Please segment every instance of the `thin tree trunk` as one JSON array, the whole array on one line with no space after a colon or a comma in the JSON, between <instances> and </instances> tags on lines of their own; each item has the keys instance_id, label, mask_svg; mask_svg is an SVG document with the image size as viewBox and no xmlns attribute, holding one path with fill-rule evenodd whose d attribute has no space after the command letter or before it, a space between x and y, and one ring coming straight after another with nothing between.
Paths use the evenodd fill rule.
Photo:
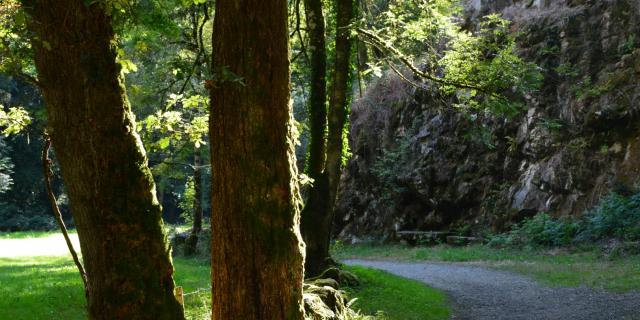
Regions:
<instances>
[{"instance_id":1,"label":"thin tree trunk","mask_svg":"<svg viewBox=\"0 0 640 320\"><path fill-rule=\"evenodd\" d=\"M202 197L202 165L200 157L200 151L201 150L197 149L194 155L194 221L193 226L192 233L196 235L202 231L203 216Z\"/></svg>"},{"instance_id":2,"label":"thin tree trunk","mask_svg":"<svg viewBox=\"0 0 640 320\"><path fill-rule=\"evenodd\" d=\"M306 202L301 215L301 231L306 245L305 276L308 277L317 275L325 265L322 245L324 241L322 234L318 234L320 219L326 210L328 191L328 181L325 172L327 121L327 97L326 86L327 54L325 40L325 23L322 0L305 0L304 2L309 41L311 75L311 79L309 103L309 116L310 134L309 149L307 157L306 170L307 175L314 181L308 192Z\"/></svg>"},{"instance_id":3,"label":"thin tree trunk","mask_svg":"<svg viewBox=\"0 0 640 320\"><path fill-rule=\"evenodd\" d=\"M213 64L214 80L208 84L212 97L210 130L212 173L212 319L302 319L303 246L299 231L298 191L296 177L294 146L291 134L292 124L292 111L289 102L289 75L287 13L287 0L217 0L215 9Z\"/></svg>"},{"instance_id":4,"label":"thin tree trunk","mask_svg":"<svg viewBox=\"0 0 640 320\"><path fill-rule=\"evenodd\" d=\"M142 144L137 133L116 59L117 52L110 18L104 11L104 3L88 5L83 0L38 0L24 2L31 16L30 27L35 34L32 41L35 61L46 105L53 144L68 191L72 213L76 223L89 284L88 300L89 318L94 319L184 319L182 307L174 296L173 268L162 225L161 210L155 195L155 188Z\"/></svg>"},{"instance_id":5,"label":"thin tree trunk","mask_svg":"<svg viewBox=\"0 0 640 320\"><path fill-rule=\"evenodd\" d=\"M203 211L202 204L202 172L200 156L200 149L196 148L194 155L194 173L193 177L194 181L194 201L193 206L194 210L193 223L191 233L186 241L185 252L186 255L192 255L196 253L198 241L198 235L202 230Z\"/></svg>"}]
</instances>

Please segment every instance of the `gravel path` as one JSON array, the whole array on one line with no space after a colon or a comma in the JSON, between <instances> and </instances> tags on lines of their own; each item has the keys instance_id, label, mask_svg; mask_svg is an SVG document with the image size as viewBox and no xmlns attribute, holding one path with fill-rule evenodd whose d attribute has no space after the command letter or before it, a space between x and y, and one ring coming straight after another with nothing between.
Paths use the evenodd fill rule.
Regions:
<instances>
[{"instance_id":1,"label":"gravel path","mask_svg":"<svg viewBox=\"0 0 640 320\"><path fill-rule=\"evenodd\" d=\"M359 265L384 270L390 273L424 282L447 293L453 302L454 315L453 319L462 320L574 320L612 320L616 319L633 320L640 320L640 292L618 294L581 287L575 288L552 288L544 286L528 278L507 272L491 270L480 267L460 264L434 263L405 263L385 261L347 260L343 262L350 265Z\"/></svg>"}]
</instances>

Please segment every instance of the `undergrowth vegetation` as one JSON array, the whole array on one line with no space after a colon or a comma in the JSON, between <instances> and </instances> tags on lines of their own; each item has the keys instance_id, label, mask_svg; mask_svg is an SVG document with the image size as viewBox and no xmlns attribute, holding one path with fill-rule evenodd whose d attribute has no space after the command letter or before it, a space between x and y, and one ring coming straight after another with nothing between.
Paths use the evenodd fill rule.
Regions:
<instances>
[{"instance_id":1,"label":"undergrowth vegetation","mask_svg":"<svg viewBox=\"0 0 640 320\"><path fill-rule=\"evenodd\" d=\"M546 247L554 247L572 245L580 245L600 241L614 239L622 241L640 241L640 191L628 196L626 196L613 192L603 198L595 207L588 211L580 218L554 218L546 213L541 213L513 227L510 232L492 236L488 244L494 246L535 247L539 246Z\"/></svg>"}]
</instances>

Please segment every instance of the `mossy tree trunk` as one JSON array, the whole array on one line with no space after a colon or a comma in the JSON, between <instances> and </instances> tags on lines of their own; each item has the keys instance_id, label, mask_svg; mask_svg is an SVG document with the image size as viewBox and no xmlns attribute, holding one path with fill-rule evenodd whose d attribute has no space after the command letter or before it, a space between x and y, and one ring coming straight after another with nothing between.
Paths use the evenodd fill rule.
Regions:
<instances>
[{"instance_id":1,"label":"mossy tree trunk","mask_svg":"<svg viewBox=\"0 0 640 320\"><path fill-rule=\"evenodd\" d=\"M325 162L326 150L327 120L327 100L326 84L327 54L325 39L325 20L322 8L322 0L304 0L307 32L309 39L308 49L311 53L310 58L311 76L309 101L308 106L310 133L309 150L306 165L306 169L307 173L312 179L316 179L323 174Z\"/></svg>"},{"instance_id":2,"label":"mossy tree trunk","mask_svg":"<svg viewBox=\"0 0 640 320\"><path fill-rule=\"evenodd\" d=\"M330 224L333 219L333 211L342 170L342 160L344 149L344 137L346 128L351 92L351 73L352 41L349 26L354 16L354 0L336 0L336 41L333 76L333 80L329 105L328 126L327 155L325 169L327 173L329 182L329 214L327 214ZM330 231L329 229L326 241L328 244Z\"/></svg>"},{"instance_id":3,"label":"mossy tree trunk","mask_svg":"<svg viewBox=\"0 0 640 320\"><path fill-rule=\"evenodd\" d=\"M291 135L292 123L292 111L289 102L289 71L287 17L287 0L217 0L216 5L213 38L213 66L214 80L207 85L211 90L211 115L210 130L212 173L212 319L302 319L303 246L299 230L298 191L296 177L294 146Z\"/></svg>"},{"instance_id":4,"label":"mossy tree trunk","mask_svg":"<svg viewBox=\"0 0 640 320\"><path fill-rule=\"evenodd\" d=\"M302 213L302 232L307 248L307 252L305 264L306 277L316 276L333 263L329 253L331 231L333 219L333 209L340 177L343 148L343 133L345 128L350 92L350 71L351 43L349 25L353 17L353 0L336 0L336 37L333 78L330 96L328 119L328 136L326 140L326 154L317 157L323 161L323 171L315 176L311 176L314 180L314 184L310 191L308 198ZM314 134L312 129L311 138L313 142ZM314 155L310 152L309 156L310 160ZM324 96L322 101L324 106L325 100ZM323 143L325 137L322 131ZM312 63L312 70L316 67Z\"/></svg>"},{"instance_id":5,"label":"mossy tree trunk","mask_svg":"<svg viewBox=\"0 0 640 320\"><path fill-rule=\"evenodd\" d=\"M160 205L156 199L155 188L142 144L136 132L135 124L125 92L119 65L116 61L117 52L110 17L106 15L102 4L87 5L83 0L39 0L24 2L31 16L30 27L34 34L32 42L38 75L46 105L52 140L69 195L70 205L77 228L88 279L88 310L90 319L184 319L183 309L174 296L173 268L162 225Z\"/></svg>"},{"instance_id":6,"label":"mossy tree trunk","mask_svg":"<svg viewBox=\"0 0 640 320\"><path fill-rule=\"evenodd\" d=\"M306 173L314 181L308 192L306 202L301 215L301 231L306 245L305 276L316 276L325 264L325 257L323 247L324 239L321 226L323 213L327 210L328 178L325 171L327 124L327 94L326 90L327 54L325 39L325 21L323 10L322 0L304 0L307 31L309 39L310 63L311 72L310 95L308 105L310 136L309 147L306 164Z\"/></svg>"}]
</instances>

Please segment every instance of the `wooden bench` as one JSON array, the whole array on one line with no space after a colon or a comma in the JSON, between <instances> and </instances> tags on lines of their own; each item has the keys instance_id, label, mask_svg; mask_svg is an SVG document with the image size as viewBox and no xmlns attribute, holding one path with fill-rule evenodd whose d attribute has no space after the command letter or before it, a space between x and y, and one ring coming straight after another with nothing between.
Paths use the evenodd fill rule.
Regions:
<instances>
[{"instance_id":1,"label":"wooden bench","mask_svg":"<svg viewBox=\"0 0 640 320\"><path fill-rule=\"evenodd\" d=\"M482 243L482 238L476 237L453 236L452 236L447 236L446 239L446 243L453 246L467 246L465 245L473 244Z\"/></svg>"},{"instance_id":2,"label":"wooden bench","mask_svg":"<svg viewBox=\"0 0 640 320\"><path fill-rule=\"evenodd\" d=\"M402 240L406 242L410 245L415 245L420 244L425 245L432 244L432 245L445 242L447 236L453 235L453 233L448 231L396 231L396 237L398 240Z\"/></svg>"}]
</instances>

